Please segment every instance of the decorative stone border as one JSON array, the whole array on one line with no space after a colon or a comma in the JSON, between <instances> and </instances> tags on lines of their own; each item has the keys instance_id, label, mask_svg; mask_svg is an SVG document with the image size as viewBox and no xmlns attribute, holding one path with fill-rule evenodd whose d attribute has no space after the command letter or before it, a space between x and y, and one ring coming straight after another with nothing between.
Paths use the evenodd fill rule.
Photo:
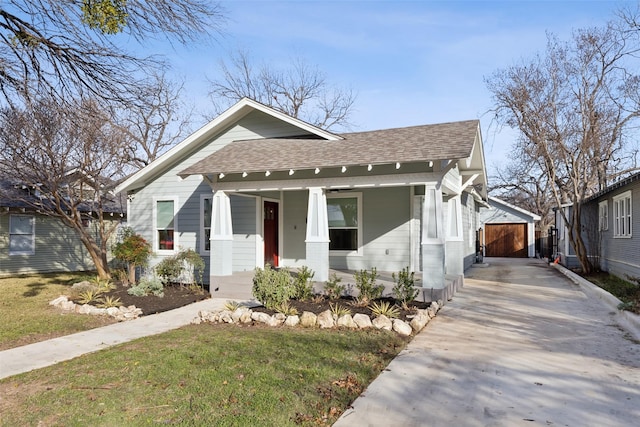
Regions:
<instances>
[{"instance_id":1,"label":"decorative stone border","mask_svg":"<svg viewBox=\"0 0 640 427\"><path fill-rule=\"evenodd\" d=\"M262 312L254 311L247 307L240 307L233 311L225 310L213 312L201 310L196 318L192 320L191 324L200 324L204 322L215 323L234 323L247 324L254 322L265 324L269 326L314 327L326 328L343 327L354 329L363 329L372 327L377 329L392 330L403 336L408 336L423 329L436 314L442 306L442 301L432 302L429 308L418 310L409 323L398 319L391 319L383 315L378 316L372 319L367 315L359 313L353 316L346 314L339 317L333 315L329 309L317 315L311 312L305 311L300 316L294 315L289 316L279 313L272 315Z\"/></svg>"},{"instance_id":2,"label":"decorative stone border","mask_svg":"<svg viewBox=\"0 0 640 427\"><path fill-rule=\"evenodd\" d=\"M113 317L119 321L124 321L136 319L142 314L142 310L133 305L126 307L122 306L118 307L102 308L98 308L89 304L78 305L69 300L67 296L61 296L48 303L49 305L60 308L60 309L81 314L100 315L107 315Z\"/></svg>"}]
</instances>

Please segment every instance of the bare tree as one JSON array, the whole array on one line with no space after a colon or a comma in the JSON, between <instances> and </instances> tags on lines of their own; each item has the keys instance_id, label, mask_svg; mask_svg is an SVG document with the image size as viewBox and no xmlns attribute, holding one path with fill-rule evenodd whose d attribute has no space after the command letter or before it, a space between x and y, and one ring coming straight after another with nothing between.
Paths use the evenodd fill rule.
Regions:
<instances>
[{"instance_id":1,"label":"bare tree","mask_svg":"<svg viewBox=\"0 0 640 427\"><path fill-rule=\"evenodd\" d=\"M288 69L278 69L265 64L256 68L252 59L247 51L241 51L231 56L229 62L222 61L220 67L223 77L218 80L210 80L211 87L210 96L219 111L244 97L248 97L294 117L328 130L339 127L344 128L351 127L350 117L356 97L352 90L338 88L330 86L325 75L316 67L309 65L303 58L295 58Z\"/></svg>"},{"instance_id":2,"label":"bare tree","mask_svg":"<svg viewBox=\"0 0 640 427\"><path fill-rule=\"evenodd\" d=\"M59 100L89 97L129 102L145 71L162 65L159 58L140 58L130 53L123 47L128 43L162 36L173 42L185 43L202 37L218 30L224 18L220 6L205 0L115 0L93 1L55 0L7 0L0 3L0 90L6 102L14 103L23 98L47 96Z\"/></svg>"},{"instance_id":3,"label":"bare tree","mask_svg":"<svg viewBox=\"0 0 640 427\"><path fill-rule=\"evenodd\" d=\"M6 108L0 110L0 180L11 183L13 188L4 185L2 197L22 207L59 220L76 232L94 263L99 276L103 278L110 277L107 261L107 244L118 224L114 221L106 214L121 211L123 202L112 191L122 171L122 146L124 138L120 130L112 125L108 115L101 110L96 102L91 100L77 101L73 104L57 105L49 98L33 103L28 109Z\"/></svg>"},{"instance_id":4,"label":"bare tree","mask_svg":"<svg viewBox=\"0 0 640 427\"><path fill-rule=\"evenodd\" d=\"M626 142L640 113L640 76L631 71L637 67L638 31L632 31L621 21L608 23L605 27L576 30L570 42L564 43L549 35L546 52L526 62L497 71L485 81L495 100L495 113L498 121L518 130L521 134L514 151L520 154L524 164L534 158L547 181L556 206L569 202L573 204L570 215L561 210L569 235L569 239L584 272L589 273L593 270L582 235L583 226L581 222L582 202L595 192L604 189L608 182L635 169Z\"/></svg>"},{"instance_id":5,"label":"bare tree","mask_svg":"<svg viewBox=\"0 0 640 427\"><path fill-rule=\"evenodd\" d=\"M188 132L190 123L190 112L181 107L180 95L183 86L171 82L162 74L154 75L152 82L136 91L138 101L132 104L127 109L122 109L115 113L115 120L126 138L125 150L126 162L135 169L145 167L181 139Z\"/></svg>"}]
</instances>

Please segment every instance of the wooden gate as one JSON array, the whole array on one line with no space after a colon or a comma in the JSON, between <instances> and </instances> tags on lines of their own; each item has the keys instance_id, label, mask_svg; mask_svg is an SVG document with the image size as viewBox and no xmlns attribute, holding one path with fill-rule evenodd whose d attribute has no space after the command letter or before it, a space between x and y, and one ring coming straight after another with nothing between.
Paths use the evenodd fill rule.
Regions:
<instances>
[{"instance_id":1,"label":"wooden gate","mask_svg":"<svg viewBox=\"0 0 640 427\"><path fill-rule=\"evenodd\" d=\"M486 257L519 257L526 258L528 254L527 227L526 223L508 223L504 224L485 224Z\"/></svg>"}]
</instances>

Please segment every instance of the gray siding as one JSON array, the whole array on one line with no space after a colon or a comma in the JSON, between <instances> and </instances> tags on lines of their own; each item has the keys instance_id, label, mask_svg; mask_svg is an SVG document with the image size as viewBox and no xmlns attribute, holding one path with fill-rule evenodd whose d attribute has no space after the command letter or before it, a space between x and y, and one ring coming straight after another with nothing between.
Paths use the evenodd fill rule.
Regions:
<instances>
[{"instance_id":1,"label":"gray siding","mask_svg":"<svg viewBox=\"0 0 640 427\"><path fill-rule=\"evenodd\" d=\"M10 214L3 212L0 216L0 276L9 276L17 274L84 271L94 270L95 266L82 243L74 230L66 226L56 219L35 215L35 255L9 255L9 222Z\"/></svg>"},{"instance_id":2,"label":"gray siding","mask_svg":"<svg viewBox=\"0 0 640 427\"><path fill-rule=\"evenodd\" d=\"M281 206L282 224L283 250L281 262L285 266L299 267L305 264L306 258L306 222L308 203L308 191L288 191L283 193L283 202Z\"/></svg>"},{"instance_id":3,"label":"gray siding","mask_svg":"<svg viewBox=\"0 0 640 427\"><path fill-rule=\"evenodd\" d=\"M230 196L232 216L232 225L234 238L233 243L233 271L242 271L253 270L256 266L256 236L257 232L256 227L256 198L252 197L245 197L234 195Z\"/></svg>"},{"instance_id":4,"label":"gray siding","mask_svg":"<svg viewBox=\"0 0 640 427\"><path fill-rule=\"evenodd\" d=\"M463 192L461 196L462 214L462 222L464 242L464 270L468 269L475 262L476 254L475 248L476 242L476 232L480 227L480 220L479 216L480 206L476 203L474 198L469 193Z\"/></svg>"}]
</instances>

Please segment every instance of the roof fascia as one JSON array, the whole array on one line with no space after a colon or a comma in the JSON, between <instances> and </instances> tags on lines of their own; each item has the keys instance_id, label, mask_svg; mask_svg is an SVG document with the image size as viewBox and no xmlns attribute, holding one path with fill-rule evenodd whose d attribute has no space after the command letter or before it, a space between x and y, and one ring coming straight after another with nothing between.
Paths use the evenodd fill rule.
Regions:
<instances>
[{"instance_id":1,"label":"roof fascia","mask_svg":"<svg viewBox=\"0 0 640 427\"><path fill-rule=\"evenodd\" d=\"M505 201L492 196L488 196L489 200L495 203L505 206L509 208L517 211L527 216L531 217L534 221L538 221L542 219L541 218L540 216L529 211L511 204Z\"/></svg>"},{"instance_id":2,"label":"roof fascia","mask_svg":"<svg viewBox=\"0 0 640 427\"><path fill-rule=\"evenodd\" d=\"M339 140L344 138L285 114L265 105L248 98L242 99L211 121L193 133L159 157L154 161L131 176L115 188L116 193L130 190L144 186L148 177L153 176L163 169L166 165L170 165L173 159L178 158L184 153L191 150L207 140L211 136L227 127L253 111L259 111L325 139L332 140Z\"/></svg>"}]
</instances>

